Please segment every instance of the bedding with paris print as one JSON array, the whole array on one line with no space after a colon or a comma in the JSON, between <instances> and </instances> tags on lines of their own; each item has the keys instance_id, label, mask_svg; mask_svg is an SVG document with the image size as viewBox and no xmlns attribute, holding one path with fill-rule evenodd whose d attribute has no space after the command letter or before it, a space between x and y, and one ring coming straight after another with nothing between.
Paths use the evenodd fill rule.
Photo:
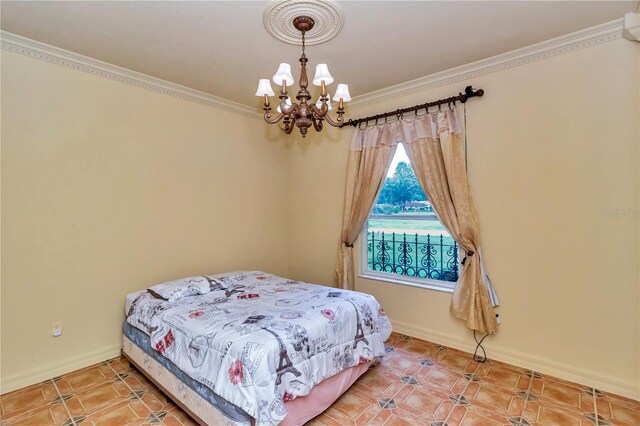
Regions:
<instances>
[{"instance_id":1,"label":"bedding with paris print","mask_svg":"<svg viewBox=\"0 0 640 426\"><path fill-rule=\"evenodd\" d=\"M209 283L209 291L198 294L185 293L185 297L170 302L146 292L137 297L128 309L127 322L148 334L153 348L175 364L188 375L254 417L258 425L277 424L286 416L285 402L308 394L313 386L345 369L384 355L384 342L391 334L391 324L375 298L371 295L296 281L257 271L203 276Z\"/></svg>"}]
</instances>

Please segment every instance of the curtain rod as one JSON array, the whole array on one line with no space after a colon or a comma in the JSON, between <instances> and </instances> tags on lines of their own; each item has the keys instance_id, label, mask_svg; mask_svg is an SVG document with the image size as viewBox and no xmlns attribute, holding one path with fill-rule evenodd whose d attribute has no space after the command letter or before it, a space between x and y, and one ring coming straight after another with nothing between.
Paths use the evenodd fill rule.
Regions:
<instances>
[{"instance_id":1,"label":"curtain rod","mask_svg":"<svg viewBox=\"0 0 640 426\"><path fill-rule=\"evenodd\" d=\"M340 127L351 125L355 127L364 122L368 124L369 121L394 116L398 117L399 120L405 112L415 112L417 116L418 110L423 109L428 110L429 107L438 106L459 102L464 103L470 98L477 97L481 97L485 94L483 89L473 89L472 86L466 86L464 93L460 92L457 96L442 99L410 107L375 115L357 119L350 119L342 124Z\"/></svg>"}]
</instances>

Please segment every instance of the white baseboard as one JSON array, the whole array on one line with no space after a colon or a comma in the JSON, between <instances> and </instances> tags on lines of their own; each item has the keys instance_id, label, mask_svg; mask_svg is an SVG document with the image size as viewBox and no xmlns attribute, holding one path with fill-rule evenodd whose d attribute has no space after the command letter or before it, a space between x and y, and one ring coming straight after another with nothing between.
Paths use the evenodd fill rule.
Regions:
<instances>
[{"instance_id":1,"label":"white baseboard","mask_svg":"<svg viewBox=\"0 0 640 426\"><path fill-rule=\"evenodd\" d=\"M95 364L120 355L121 344L117 344L81 354L61 361L39 366L25 371L9 375L3 378L0 384L0 394L2 394L34 384Z\"/></svg>"},{"instance_id":2,"label":"white baseboard","mask_svg":"<svg viewBox=\"0 0 640 426\"><path fill-rule=\"evenodd\" d=\"M491 349L491 358L500 361L599 389L634 399L640 401L640 389L636 383L621 380L613 377L544 358L506 349L495 347ZM101 362L119 355L121 348L119 344L88 352L59 362L37 367L26 371L10 375L3 379L0 385L0 395L24 387L82 368ZM411 336L468 352L473 352L475 346L462 339L430 329L401 321L392 321L394 331Z\"/></svg>"},{"instance_id":3,"label":"white baseboard","mask_svg":"<svg viewBox=\"0 0 640 426\"><path fill-rule=\"evenodd\" d=\"M636 383L613 377L545 358L493 346L489 358L556 377L634 399L640 401L640 386ZM414 337L422 339L446 346L472 353L476 346L457 337L442 333L434 330L400 321L392 321L394 331Z\"/></svg>"}]
</instances>

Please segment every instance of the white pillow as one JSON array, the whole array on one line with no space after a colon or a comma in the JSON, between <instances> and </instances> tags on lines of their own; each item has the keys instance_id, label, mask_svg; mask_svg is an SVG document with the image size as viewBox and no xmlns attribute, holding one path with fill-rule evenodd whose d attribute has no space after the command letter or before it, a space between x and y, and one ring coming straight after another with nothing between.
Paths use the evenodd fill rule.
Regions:
<instances>
[{"instance_id":1,"label":"white pillow","mask_svg":"<svg viewBox=\"0 0 640 426\"><path fill-rule=\"evenodd\" d=\"M174 302L186 297L209 293L210 289L209 281L204 276L195 276L192 277L180 279L156 285L152 287L148 288L148 292L169 302Z\"/></svg>"}]
</instances>

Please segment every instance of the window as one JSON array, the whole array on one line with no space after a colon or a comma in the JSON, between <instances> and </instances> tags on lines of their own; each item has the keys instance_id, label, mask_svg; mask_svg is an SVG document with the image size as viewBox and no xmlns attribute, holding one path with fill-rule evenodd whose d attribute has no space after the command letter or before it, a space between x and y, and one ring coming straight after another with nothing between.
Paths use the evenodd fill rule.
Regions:
<instances>
[{"instance_id":1,"label":"window","mask_svg":"<svg viewBox=\"0 0 640 426\"><path fill-rule=\"evenodd\" d=\"M452 290L458 278L459 264L458 246L455 241L442 225L435 214L416 177L403 146L399 144L379 196L367 221L364 231L367 244L363 248L362 277L377 279L444 290Z\"/></svg>"}]
</instances>

